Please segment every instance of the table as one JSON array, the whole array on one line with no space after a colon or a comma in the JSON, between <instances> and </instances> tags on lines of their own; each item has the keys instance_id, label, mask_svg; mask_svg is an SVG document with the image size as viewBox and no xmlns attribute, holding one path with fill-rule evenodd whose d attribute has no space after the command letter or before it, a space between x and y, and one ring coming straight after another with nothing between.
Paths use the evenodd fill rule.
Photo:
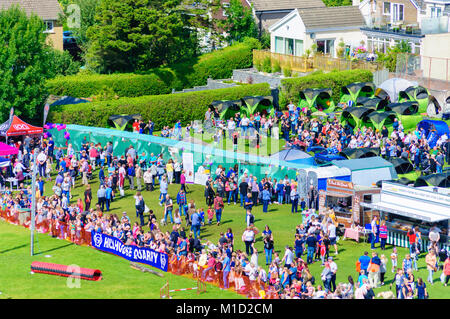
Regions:
<instances>
[{"instance_id":1,"label":"table","mask_svg":"<svg viewBox=\"0 0 450 319\"><path fill-rule=\"evenodd\" d=\"M352 239L357 240L355 241L359 242L359 235L360 233L358 229L348 228L346 228L345 231L343 239L349 238Z\"/></svg>"},{"instance_id":2,"label":"table","mask_svg":"<svg viewBox=\"0 0 450 319\"><path fill-rule=\"evenodd\" d=\"M343 238L344 239L348 238L356 240L358 242L361 235L362 235L365 237L365 241L366 243L367 235L371 233L371 230L364 229L360 231L360 230L352 228L346 228L345 231Z\"/></svg>"}]
</instances>

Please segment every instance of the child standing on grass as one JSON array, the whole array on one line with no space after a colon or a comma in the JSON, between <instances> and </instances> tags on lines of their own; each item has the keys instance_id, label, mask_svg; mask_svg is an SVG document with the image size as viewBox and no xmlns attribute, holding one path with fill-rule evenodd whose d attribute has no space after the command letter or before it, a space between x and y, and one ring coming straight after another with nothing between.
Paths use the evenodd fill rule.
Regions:
<instances>
[{"instance_id":1,"label":"child standing on grass","mask_svg":"<svg viewBox=\"0 0 450 319\"><path fill-rule=\"evenodd\" d=\"M211 225L212 223L213 218L214 216L214 212L212 208L211 207L210 205L208 208L207 214L208 216L208 224Z\"/></svg>"},{"instance_id":2,"label":"child standing on grass","mask_svg":"<svg viewBox=\"0 0 450 319\"><path fill-rule=\"evenodd\" d=\"M395 246L393 249L393 253L392 251L391 256L392 270L391 268L392 273L394 273L397 266L397 262L398 258L397 249Z\"/></svg>"},{"instance_id":3,"label":"child standing on grass","mask_svg":"<svg viewBox=\"0 0 450 319\"><path fill-rule=\"evenodd\" d=\"M306 208L306 202L304 198L302 197L300 203L300 207L302 213Z\"/></svg>"}]
</instances>

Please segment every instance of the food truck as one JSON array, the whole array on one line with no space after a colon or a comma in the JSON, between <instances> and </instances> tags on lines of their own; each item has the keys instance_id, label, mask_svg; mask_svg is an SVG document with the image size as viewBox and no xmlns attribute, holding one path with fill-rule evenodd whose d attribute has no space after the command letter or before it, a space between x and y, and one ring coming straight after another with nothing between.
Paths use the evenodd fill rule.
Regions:
<instances>
[{"instance_id":1,"label":"food truck","mask_svg":"<svg viewBox=\"0 0 450 319\"><path fill-rule=\"evenodd\" d=\"M382 182L380 197L378 202L366 203L361 203L362 206L370 210L379 212L381 220L385 219L388 230L388 234L387 243L402 247L409 247L409 243L407 233L410 229L418 226L422 236L422 251L426 251L430 243L429 237L430 229L433 228L439 233L439 240L438 244L440 249L448 249L450 234L449 228L450 214L450 196L448 192L440 192L438 187L412 187L390 182Z\"/></svg>"},{"instance_id":2,"label":"food truck","mask_svg":"<svg viewBox=\"0 0 450 319\"><path fill-rule=\"evenodd\" d=\"M319 191L319 211L323 211L325 209L333 209L338 223L343 225L347 228L357 225L364 227L365 224L370 222L374 215L379 215L379 213L372 210L365 209L361 204L364 203L371 203L379 200L380 189L376 187L357 185L351 182L333 179L327 179L327 189Z\"/></svg>"}]
</instances>

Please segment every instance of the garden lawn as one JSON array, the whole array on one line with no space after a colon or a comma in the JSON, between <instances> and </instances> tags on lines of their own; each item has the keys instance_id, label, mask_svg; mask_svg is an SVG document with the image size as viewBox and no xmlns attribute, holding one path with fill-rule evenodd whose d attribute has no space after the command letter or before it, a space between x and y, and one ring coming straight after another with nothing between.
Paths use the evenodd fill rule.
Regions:
<instances>
[{"instance_id":1,"label":"garden lawn","mask_svg":"<svg viewBox=\"0 0 450 319\"><path fill-rule=\"evenodd\" d=\"M163 279L150 274L140 272L129 267L129 262L119 257L87 247L80 247L65 241L52 238L45 234L39 234L37 247L40 254L35 257L29 257L29 231L20 226L8 225L4 222L0 222L0 269L1 297L22 298L159 298L159 290L167 278L172 289L196 286L196 281L166 273ZM255 226L262 231L265 225L269 225L273 232L276 251L283 257L285 245L294 245L295 226L301 222L301 214L290 214L290 206L271 204L268 213L263 213L261 204L252 210L255 217ZM98 282L82 281L81 289L67 289L66 284L67 279L54 276L38 274L30 275L30 263L35 260L67 264L76 264L81 267L101 269L105 280ZM205 225L201 230L201 237L205 242L210 241L217 244L221 232L231 228L235 236L235 249L245 250L245 246L240 238L245 227L245 210L238 205L225 203L221 226ZM338 267L337 282L346 282L349 274L356 280L355 262L366 250L370 252L370 244L339 239L338 243L339 255L334 256ZM134 191L129 190L126 183L124 198L117 198L112 202L110 213L121 214L126 211L134 223L137 220L134 207ZM220 291L219 288L208 285L208 291L199 296L194 292L181 292L173 295L176 298L240 298L232 291ZM163 208L158 205L159 186L152 192L142 191L145 202L156 214L159 221L163 216ZM188 185L188 200L193 199L198 207L206 209L203 185ZM427 284L431 298L450 298L449 288L443 286L438 279L439 274L435 274L435 283L432 287ZM259 233L256 238L256 247L259 252L259 262L266 270L262 237ZM375 290L375 293L389 289L394 276L389 262L387 266L386 285ZM419 271L414 274L426 280L427 274L423 253L418 261ZM318 284L322 284L320 280L321 265L316 261L310 268ZM73 192L72 204L84 191L78 178L77 186ZM98 169L91 181L95 201L98 187ZM179 189L179 185L173 184L169 186L169 193L174 199ZM399 248L399 265L407 252L406 248ZM384 253L389 258L393 247L387 244L387 250L383 252L377 249L380 255ZM51 194L51 184L47 182L45 194ZM171 227L170 222L163 230L170 231ZM52 255L47 259L45 255Z\"/></svg>"}]
</instances>

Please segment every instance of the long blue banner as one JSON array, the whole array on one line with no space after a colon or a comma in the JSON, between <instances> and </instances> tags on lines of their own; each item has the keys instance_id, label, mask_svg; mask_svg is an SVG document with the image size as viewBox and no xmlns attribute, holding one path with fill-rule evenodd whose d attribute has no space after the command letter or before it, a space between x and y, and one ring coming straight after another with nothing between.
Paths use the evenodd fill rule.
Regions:
<instances>
[{"instance_id":1,"label":"long blue banner","mask_svg":"<svg viewBox=\"0 0 450 319\"><path fill-rule=\"evenodd\" d=\"M141 248L136 246L123 244L119 239L108 235L93 231L91 233L91 238L92 246L97 249L117 255L130 261L147 264L154 267L167 272L168 266L168 257L166 253L161 253L148 248Z\"/></svg>"}]
</instances>

